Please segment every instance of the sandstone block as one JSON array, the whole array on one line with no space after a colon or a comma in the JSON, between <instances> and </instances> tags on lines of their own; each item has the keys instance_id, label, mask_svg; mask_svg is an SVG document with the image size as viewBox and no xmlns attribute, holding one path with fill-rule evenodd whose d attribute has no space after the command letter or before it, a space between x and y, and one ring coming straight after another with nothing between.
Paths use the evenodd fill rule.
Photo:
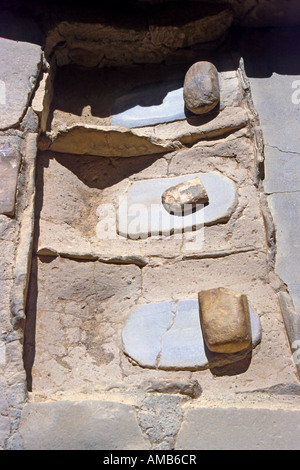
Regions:
<instances>
[{"instance_id":1,"label":"sandstone block","mask_svg":"<svg viewBox=\"0 0 300 470\"><path fill-rule=\"evenodd\" d=\"M217 288L210 290L199 292L198 297L199 297L200 317L204 338L208 349L213 352L224 353L232 353L244 350L250 345L252 339L249 309L247 298L245 295L223 288Z\"/></svg>"},{"instance_id":2,"label":"sandstone block","mask_svg":"<svg viewBox=\"0 0 300 470\"><path fill-rule=\"evenodd\" d=\"M197 177L171 187L164 192L162 196L162 202L165 208L170 212L182 214L184 210L184 205L190 205L194 206L204 204L208 202L208 196L206 190L201 181L199 177Z\"/></svg>"},{"instance_id":3,"label":"sandstone block","mask_svg":"<svg viewBox=\"0 0 300 470\"><path fill-rule=\"evenodd\" d=\"M187 73L185 78L183 94L186 108L195 114L205 114L213 110L217 106L220 101L220 89L218 72L215 66L208 62L197 62L191 66Z\"/></svg>"}]
</instances>

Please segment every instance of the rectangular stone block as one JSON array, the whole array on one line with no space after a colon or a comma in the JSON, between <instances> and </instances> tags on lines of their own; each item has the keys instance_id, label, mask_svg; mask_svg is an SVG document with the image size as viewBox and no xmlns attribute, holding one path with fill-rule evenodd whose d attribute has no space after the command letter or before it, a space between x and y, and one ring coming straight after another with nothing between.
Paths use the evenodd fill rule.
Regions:
<instances>
[{"instance_id":1,"label":"rectangular stone block","mask_svg":"<svg viewBox=\"0 0 300 470\"><path fill-rule=\"evenodd\" d=\"M92 400L83 402L64 401L41 403L29 403L23 408L19 431L24 444L25 450L128 450L149 450L150 445L143 435L138 425L134 406L121 403Z\"/></svg>"},{"instance_id":2,"label":"rectangular stone block","mask_svg":"<svg viewBox=\"0 0 300 470\"><path fill-rule=\"evenodd\" d=\"M220 353L234 353L246 349L250 344L252 339L249 309L246 296L224 288L218 288L200 292L197 297L199 297L200 319L204 337L206 344L210 351Z\"/></svg>"},{"instance_id":3,"label":"rectangular stone block","mask_svg":"<svg viewBox=\"0 0 300 470\"><path fill-rule=\"evenodd\" d=\"M17 149L13 147L8 144L4 144L0 146L0 172L1 176L0 183L0 213L6 215L14 215L15 211L15 203L18 175L20 167L21 161L21 153Z\"/></svg>"},{"instance_id":4,"label":"rectangular stone block","mask_svg":"<svg viewBox=\"0 0 300 470\"><path fill-rule=\"evenodd\" d=\"M182 450L186 449L193 450L300 450L300 411L297 409L294 410L257 408L258 409L245 408L241 409L235 408L194 408L186 410L184 420L177 438L176 446L176 450Z\"/></svg>"}]
</instances>

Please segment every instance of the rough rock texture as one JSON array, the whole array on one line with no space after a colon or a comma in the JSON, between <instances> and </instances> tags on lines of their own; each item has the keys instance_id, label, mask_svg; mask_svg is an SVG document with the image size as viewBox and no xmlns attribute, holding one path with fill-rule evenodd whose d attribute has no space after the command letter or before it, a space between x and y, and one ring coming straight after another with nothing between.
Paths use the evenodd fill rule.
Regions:
<instances>
[{"instance_id":1,"label":"rough rock texture","mask_svg":"<svg viewBox=\"0 0 300 470\"><path fill-rule=\"evenodd\" d=\"M238 0L203 0L207 3L216 4L225 4L230 7L233 13L235 23L243 25L247 27L263 27L291 25L300 25L300 9L298 0L246 0L242 1ZM141 2L156 3L163 2L171 7L173 0L137 0ZM201 0L197 1L202 2Z\"/></svg>"},{"instance_id":2,"label":"rough rock texture","mask_svg":"<svg viewBox=\"0 0 300 470\"><path fill-rule=\"evenodd\" d=\"M187 72L184 83L183 95L186 107L189 110L195 114L205 114L213 110L220 103L220 89L218 72L215 66L208 62L198 62L193 64Z\"/></svg>"},{"instance_id":3,"label":"rough rock texture","mask_svg":"<svg viewBox=\"0 0 300 470\"><path fill-rule=\"evenodd\" d=\"M297 429L299 402L298 381L276 294L287 290L272 269L272 224L263 204L262 188L255 177L261 148L257 141L255 113L244 98L250 94L249 84L227 55L221 76L220 113L208 119L192 120L188 116L180 122L150 126L134 133L112 127L108 110L118 97L131 91L110 68L104 80L89 81L90 70L67 71L74 81L62 79L65 89L54 87L55 105L50 109L52 74L57 63L102 66L145 61L164 62L168 74L170 64L184 60L186 66L223 41L232 17L223 6L211 14L200 2L195 8L200 14L195 16L189 4L184 4L178 32L169 11L166 17L143 5L133 21L132 12L124 18L119 9L98 22L85 4L66 15L63 2L50 1L51 15L45 17L44 5L38 3L35 15L43 31L49 30L49 65L36 59L37 66L28 74L26 53L15 65L20 79L14 97L23 89L13 127L1 132L0 144L16 145L22 154L14 216L0 215L1 277L0 318L0 449L48 448L159 449L190 448L192 434L196 447L217 442L240 447L299 447ZM246 294L263 328L262 340L248 357L229 364L211 363L208 370L182 370L182 356L177 354L180 370L145 369L124 354L121 335L125 323L134 307L159 302L192 301L199 289L213 289L221 282L224 286ZM119 200L133 182L215 172L231 180L237 189L237 203L227 223L206 227L203 247L193 244L193 233L188 237L168 236L150 240L103 239L104 224L116 227L115 213ZM172 313L173 322L163 336L161 345L168 353L181 337L183 316ZM33 23L25 18L3 29L8 16L1 12L0 27L3 36L21 34ZM54 144L60 152L40 151L37 159L37 131L49 131L47 119L52 130L39 145L45 149ZM234 13L236 22L242 21L245 6L250 15L258 13L259 0L254 4L247 1L239 4L241 16ZM151 68L143 65L146 85L158 79ZM0 81L0 104L2 112L7 96L7 86ZM298 325L289 311L288 329L297 335ZM155 365L165 363L170 356L159 354ZM26 37L40 43L34 27ZM18 52L27 49L19 35ZM12 67L15 60L8 55L3 61ZM211 39L210 43L194 44L202 37ZM13 11L19 3L14 0L7 6ZM31 256L34 225L35 229L34 252ZM290 308L286 297L279 300ZM134 76L139 65L131 68ZM72 131L77 140L72 144ZM25 379L23 353L27 374ZM5 119L11 115L5 109ZM122 89L114 86L122 82Z\"/></svg>"},{"instance_id":4,"label":"rough rock texture","mask_svg":"<svg viewBox=\"0 0 300 470\"><path fill-rule=\"evenodd\" d=\"M212 290L199 292L198 296L199 298L200 315L204 338L207 345L210 351L221 353L231 353L243 350L250 346L251 338L251 328L248 301L246 296L223 288L218 288Z\"/></svg>"},{"instance_id":5,"label":"rough rock texture","mask_svg":"<svg viewBox=\"0 0 300 470\"><path fill-rule=\"evenodd\" d=\"M170 9L168 5L155 5L149 9L132 11L132 10L123 11L121 22L120 13L112 10L89 13L87 9L85 13L86 20L81 22L67 19L60 21L48 32L45 49L46 57L54 55L59 66L71 63L91 67L123 66L132 63L160 63L166 60L178 60L178 50L182 60L184 56L181 49L194 45L204 43L204 48L213 48L223 40L232 22L232 15L231 10L221 5L199 5L193 2L175 2L174 8ZM98 21L94 20L98 17Z\"/></svg>"},{"instance_id":6,"label":"rough rock texture","mask_svg":"<svg viewBox=\"0 0 300 470\"><path fill-rule=\"evenodd\" d=\"M106 401L89 401L71 402L59 401L61 402L28 404L24 408L20 428L20 433L24 443L24 450L107 450L111 451L120 450L146 450L150 448L149 442L144 437L139 427L133 406Z\"/></svg>"},{"instance_id":7,"label":"rough rock texture","mask_svg":"<svg viewBox=\"0 0 300 470\"><path fill-rule=\"evenodd\" d=\"M170 152L205 139L220 137L246 126L249 118L243 106L243 92L237 71L221 73L221 97L220 112L208 116L188 116L184 113L183 98L179 108L162 104L165 98L179 80L183 86L186 65L178 70L164 66L142 67L135 67L115 70L110 74L106 71L87 73L80 73L72 68L63 68L54 84L54 92L56 96L52 104L51 127L40 142L40 149L49 149L57 152L115 157L128 157ZM158 108L168 118L167 122L161 122L162 115L154 113L156 125L150 125L154 108ZM116 103L121 114L114 115L114 107ZM82 81L87 82L87 88L77 86ZM134 121L136 125L148 124L143 127L131 128ZM148 90L148 95L142 94L140 90ZM98 86L99 80L103 85L100 91ZM117 118L120 125L112 125ZM127 123L130 128L123 127Z\"/></svg>"},{"instance_id":8,"label":"rough rock texture","mask_svg":"<svg viewBox=\"0 0 300 470\"><path fill-rule=\"evenodd\" d=\"M42 51L40 46L26 42L1 39L0 56L0 144L1 166L1 204L0 231L1 298L0 303L0 449L22 449L22 442L18 433L18 427L22 408L26 400L26 376L23 363L23 325L25 304L31 254L34 216L33 205L35 191L34 180L38 119L29 104L37 83L42 64ZM1 29L6 20L5 14L1 15Z\"/></svg>"},{"instance_id":9,"label":"rough rock texture","mask_svg":"<svg viewBox=\"0 0 300 470\"><path fill-rule=\"evenodd\" d=\"M278 409L276 406L272 409L265 409L261 407L252 409L248 408L240 409L233 406L226 409L221 407L217 409L203 407L186 409L186 420L180 431L177 442L177 450L187 449L187 445L192 450L283 450L300 450L299 442L300 434L298 425L300 416L299 410ZM205 425L199 426L199 420ZM191 440L191 432L193 435L193 440Z\"/></svg>"},{"instance_id":10,"label":"rough rock texture","mask_svg":"<svg viewBox=\"0 0 300 470\"><path fill-rule=\"evenodd\" d=\"M12 148L9 144L5 144L0 146L0 170L1 174L0 191L0 214L13 215L15 211L15 202L16 192L18 177L21 161L21 154L19 150L15 148Z\"/></svg>"},{"instance_id":11,"label":"rough rock texture","mask_svg":"<svg viewBox=\"0 0 300 470\"><path fill-rule=\"evenodd\" d=\"M21 121L24 116L27 109L28 103L35 87L42 65L42 52L40 46L23 42L18 42L0 38L0 47L1 51L0 60L0 83L4 83L5 89L4 99L0 100L0 130L2 130L17 126Z\"/></svg>"},{"instance_id":12,"label":"rough rock texture","mask_svg":"<svg viewBox=\"0 0 300 470\"><path fill-rule=\"evenodd\" d=\"M199 177L194 178L185 182L169 188L162 194L162 202L165 208L170 212L182 214L184 210L184 206L188 204L194 207L198 204L200 205L207 203L209 199L206 191Z\"/></svg>"},{"instance_id":13,"label":"rough rock texture","mask_svg":"<svg viewBox=\"0 0 300 470\"><path fill-rule=\"evenodd\" d=\"M141 384L141 388L147 392L151 393L176 394L180 394L184 395L189 396L195 399L201 396L202 392L201 386L197 380L193 380L185 382L178 381L166 380L161 381L153 379L153 380L146 381Z\"/></svg>"}]
</instances>

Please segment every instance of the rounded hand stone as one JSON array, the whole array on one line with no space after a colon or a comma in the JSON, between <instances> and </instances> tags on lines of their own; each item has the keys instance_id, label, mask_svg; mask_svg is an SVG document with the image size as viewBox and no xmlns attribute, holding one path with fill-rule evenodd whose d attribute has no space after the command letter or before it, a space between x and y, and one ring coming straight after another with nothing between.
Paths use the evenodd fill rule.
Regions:
<instances>
[{"instance_id":1,"label":"rounded hand stone","mask_svg":"<svg viewBox=\"0 0 300 470\"><path fill-rule=\"evenodd\" d=\"M185 77L183 93L186 108L195 114L205 114L213 110L217 106L220 101L220 91L218 71L212 63L206 62L197 62L190 67Z\"/></svg>"}]
</instances>

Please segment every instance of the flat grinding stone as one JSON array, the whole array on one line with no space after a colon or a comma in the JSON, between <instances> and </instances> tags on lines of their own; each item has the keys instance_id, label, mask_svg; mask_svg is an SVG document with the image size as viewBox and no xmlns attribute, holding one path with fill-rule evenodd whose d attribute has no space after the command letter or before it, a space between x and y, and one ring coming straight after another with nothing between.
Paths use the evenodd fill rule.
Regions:
<instances>
[{"instance_id":1,"label":"flat grinding stone","mask_svg":"<svg viewBox=\"0 0 300 470\"><path fill-rule=\"evenodd\" d=\"M122 335L124 350L125 354L129 356L142 367L166 370L203 370L208 368L210 359L207 355L200 323L198 300L180 300L177 304L173 302L152 303L136 307L129 316L124 327ZM249 305L252 337L252 348L256 347L261 340L262 331L259 317ZM217 360L226 361L226 355L219 354Z\"/></svg>"},{"instance_id":2,"label":"flat grinding stone","mask_svg":"<svg viewBox=\"0 0 300 470\"><path fill-rule=\"evenodd\" d=\"M111 124L114 126L120 126L129 128L140 127L166 122L170 122L178 120L184 120L186 117L183 95L183 89L178 82L172 83L160 83L152 85L140 87L115 101L112 109Z\"/></svg>"},{"instance_id":3,"label":"flat grinding stone","mask_svg":"<svg viewBox=\"0 0 300 470\"><path fill-rule=\"evenodd\" d=\"M161 348L161 336L167 329L171 327L173 319L172 306L170 302L158 303L160 304L153 303L140 306L133 311L127 321L123 331L122 336L126 354L133 358L137 357L139 364L145 367L155 367L156 361Z\"/></svg>"},{"instance_id":4,"label":"flat grinding stone","mask_svg":"<svg viewBox=\"0 0 300 470\"><path fill-rule=\"evenodd\" d=\"M168 82L160 82L150 85L141 86L116 99L112 107L110 119L111 118L111 126L119 126L127 128L135 128L185 120L194 114L185 107L183 81L171 80ZM228 73L224 72L219 74L219 97L215 104L215 107L220 99L219 109L222 110L227 106L241 106L241 98L239 88L239 81L235 72L230 77Z\"/></svg>"},{"instance_id":5,"label":"flat grinding stone","mask_svg":"<svg viewBox=\"0 0 300 470\"><path fill-rule=\"evenodd\" d=\"M205 352L199 317L199 309L197 304L192 300L183 300L178 302L176 317L172 326L162 337L162 348L158 367L162 369L189 369L193 368L198 369L206 368L208 361Z\"/></svg>"},{"instance_id":6,"label":"flat grinding stone","mask_svg":"<svg viewBox=\"0 0 300 470\"><path fill-rule=\"evenodd\" d=\"M170 178L151 179L141 181L133 182L126 197L120 202L117 218L117 231L121 236L133 239L144 239L150 236L163 235L167 236L173 233L180 233L187 232L199 229L206 225L210 225L228 221L236 206L237 202L237 189L234 182L220 173L216 172L209 173L200 173ZM209 204L193 213L189 213L183 216L179 215L172 215L164 208L161 198L163 193L169 188L178 184L197 177L199 177L206 190L209 200Z\"/></svg>"}]
</instances>

